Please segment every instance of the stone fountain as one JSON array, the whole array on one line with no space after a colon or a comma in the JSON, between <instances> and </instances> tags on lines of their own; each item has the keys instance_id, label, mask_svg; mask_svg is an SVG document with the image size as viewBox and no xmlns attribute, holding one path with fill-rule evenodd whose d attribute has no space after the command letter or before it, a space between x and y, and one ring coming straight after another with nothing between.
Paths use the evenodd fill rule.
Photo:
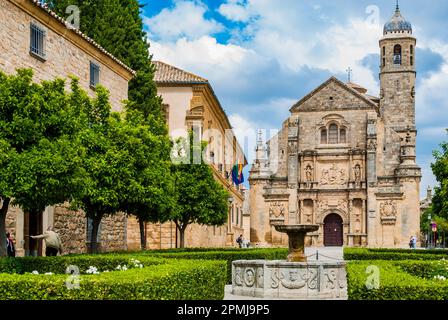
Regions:
<instances>
[{"instance_id":1,"label":"stone fountain","mask_svg":"<svg viewBox=\"0 0 448 320\"><path fill-rule=\"evenodd\" d=\"M289 253L286 261L246 260L234 261L232 267L232 295L236 296L269 299L319 300L317 299L343 300L347 299L345 262L339 261L308 261L305 252L305 237L307 233L319 230L319 225L275 225L277 232L287 233L289 240Z\"/></svg>"}]
</instances>

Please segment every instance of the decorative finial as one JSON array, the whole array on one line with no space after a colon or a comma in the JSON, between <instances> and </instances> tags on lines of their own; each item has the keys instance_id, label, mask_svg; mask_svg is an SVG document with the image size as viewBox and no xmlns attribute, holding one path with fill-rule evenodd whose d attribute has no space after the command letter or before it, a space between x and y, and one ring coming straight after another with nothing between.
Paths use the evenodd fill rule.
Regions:
<instances>
[{"instance_id":1,"label":"decorative finial","mask_svg":"<svg viewBox=\"0 0 448 320\"><path fill-rule=\"evenodd\" d=\"M350 66L346 71L348 74L348 82L351 82L351 78L353 70Z\"/></svg>"},{"instance_id":2,"label":"decorative finial","mask_svg":"<svg viewBox=\"0 0 448 320\"><path fill-rule=\"evenodd\" d=\"M257 145L260 146L262 146L263 145L262 136L263 133L261 129L258 131Z\"/></svg>"},{"instance_id":3,"label":"decorative finial","mask_svg":"<svg viewBox=\"0 0 448 320\"><path fill-rule=\"evenodd\" d=\"M396 3L396 12L399 12L400 11L399 6L399 0L397 0Z\"/></svg>"}]
</instances>

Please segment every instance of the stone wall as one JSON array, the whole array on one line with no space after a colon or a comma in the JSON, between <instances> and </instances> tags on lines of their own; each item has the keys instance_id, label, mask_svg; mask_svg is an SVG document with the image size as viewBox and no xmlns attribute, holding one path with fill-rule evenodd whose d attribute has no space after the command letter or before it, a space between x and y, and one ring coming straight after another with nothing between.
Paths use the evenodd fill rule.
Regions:
<instances>
[{"instance_id":1,"label":"stone wall","mask_svg":"<svg viewBox=\"0 0 448 320\"><path fill-rule=\"evenodd\" d=\"M56 33L53 27L56 23L47 17L46 22L38 20L32 12L25 12L8 0L0 0L0 7L0 61L0 70L9 74L14 73L17 68L32 68L34 72L34 80L38 82L44 80L50 80L58 77L66 78L71 75L77 76L82 87L93 97L94 92L90 87L90 61L100 65L100 83L110 91L110 102L113 109L117 111L121 109L121 101L127 99L128 87L128 81L113 70L110 66L100 62L102 54L99 50L95 49L95 56L93 56L83 47L92 46L84 40L79 40L82 45L76 44L67 36ZM46 31L45 47L47 56L46 61L42 61L30 55L30 23L35 23ZM66 34L73 32L64 27ZM35 7L36 12L40 12L42 9Z\"/></svg>"},{"instance_id":2,"label":"stone wall","mask_svg":"<svg viewBox=\"0 0 448 320\"><path fill-rule=\"evenodd\" d=\"M87 230L86 231L87 224L84 212L76 211L71 211L65 206L56 206L54 212L54 230L59 233L63 246L64 254L68 254L83 253L87 252L86 240Z\"/></svg>"},{"instance_id":3,"label":"stone wall","mask_svg":"<svg viewBox=\"0 0 448 320\"><path fill-rule=\"evenodd\" d=\"M65 206L56 206L54 212L54 229L60 234L63 245L64 254L85 253L87 252L87 220L83 211L71 211ZM122 212L116 215L104 217L101 223L100 229L101 233L99 237L101 251L107 251L124 250L127 248L126 241L126 217Z\"/></svg>"}]
</instances>

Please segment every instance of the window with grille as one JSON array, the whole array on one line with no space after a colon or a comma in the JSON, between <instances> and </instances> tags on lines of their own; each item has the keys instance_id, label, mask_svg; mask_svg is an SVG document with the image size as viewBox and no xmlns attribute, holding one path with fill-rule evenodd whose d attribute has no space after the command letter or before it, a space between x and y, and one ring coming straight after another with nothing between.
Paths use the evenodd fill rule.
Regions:
<instances>
[{"instance_id":1,"label":"window with grille","mask_svg":"<svg viewBox=\"0 0 448 320\"><path fill-rule=\"evenodd\" d=\"M92 62L90 64L90 85L93 89L94 88L99 84L100 68L99 65L96 64Z\"/></svg>"},{"instance_id":2,"label":"window with grille","mask_svg":"<svg viewBox=\"0 0 448 320\"><path fill-rule=\"evenodd\" d=\"M326 129L322 129L321 132L321 144L327 144L327 131Z\"/></svg>"},{"instance_id":3,"label":"window with grille","mask_svg":"<svg viewBox=\"0 0 448 320\"><path fill-rule=\"evenodd\" d=\"M46 59L45 48L45 43L46 31L34 24L30 24L30 53L42 59Z\"/></svg>"},{"instance_id":4,"label":"window with grille","mask_svg":"<svg viewBox=\"0 0 448 320\"><path fill-rule=\"evenodd\" d=\"M340 132L340 136L339 143L346 143L347 138L346 137L346 131L345 129L341 129Z\"/></svg>"},{"instance_id":5,"label":"window with grille","mask_svg":"<svg viewBox=\"0 0 448 320\"><path fill-rule=\"evenodd\" d=\"M335 124L331 124L329 128L328 141L329 144L337 144L338 142L338 126Z\"/></svg>"}]
</instances>

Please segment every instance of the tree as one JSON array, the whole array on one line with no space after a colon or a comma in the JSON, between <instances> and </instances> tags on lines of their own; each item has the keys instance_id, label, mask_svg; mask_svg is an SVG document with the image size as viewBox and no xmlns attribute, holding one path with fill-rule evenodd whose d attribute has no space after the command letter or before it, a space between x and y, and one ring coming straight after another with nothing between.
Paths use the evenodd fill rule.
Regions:
<instances>
[{"instance_id":1,"label":"tree","mask_svg":"<svg viewBox=\"0 0 448 320\"><path fill-rule=\"evenodd\" d=\"M442 217L448 220L448 141L441 144L442 151L434 151L435 164L434 162L431 166L434 174L439 184L435 189L435 194L433 198L433 211L437 216Z\"/></svg>"},{"instance_id":2,"label":"tree","mask_svg":"<svg viewBox=\"0 0 448 320\"><path fill-rule=\"evenodd\" d=\"M206 143L192 143L199 140L190 132L189 140L179 139L176 143L176 150L186 150L183 155L181 151L177 160L172 167L175 182L176 202L175 208L172 210L170 220L174 221L180 236L180 247L184 249L185 243L185 231L188 225L195 223L203 225L222 225L226 223L227 219L229 193L214 179L212 169L203 160L203 151L206 147ZM200 159L198 164L190 163L189 159Z\"/></svg>"},{"instance_id":3,"label":"tree","mask_svg":"<svg viewBox=\"0 0 448 320\"><path fill-rule=\"evenodd\" d=\"M154 70L148 50L149 46L146 34L143 30L143 23L140 14L141 5L138 0L99 0L95 1L75 0L49 0L47 2L51 8L61 16L65 16L66 8L70 5L77 5L81 12L80 29L112 54L137 72L134 78L129 83L129 101L126 105L127 114L134 117L135 112L140 112L142 116L141 120L145 122L153 135L157 136L159 141L157 148L152 150L154 157L151 153L146 155L152 162L152 172L156 174L164 172L153 179L143 178L148 174L142 168L138 168L135 172L142 176L134 179L134 183L141 184L142 189L148 191L145 202L139 201L145 197L132 195L132 189L129 197L123 205L125 210L137 216L139 221L142 245L146 243L145 235L143 231L144 222L148 221L155 222L162 222L165 218L164 213L167 207L166 203L173 201L169 199L170 192L164 192L162 196L158 196L159 190L169 188L172 179L169 172L165 172L166 164L169 160L169 154L171 147L166 124L161 107L161 99L157 94L157 89L153 80Z\"/></svg>"},{"instance_id":4,"label":"tree","mask_svg":"<svg viewBox=\"0 0 448 320\"><path fill-rule=\"evenodd\" d=\"M121 146L122 150L128 150L132 157L127 165L128 165L131 171L130 180L126 185L126 189L123 191L121 200L123 211L129 214L136 216L139 222L141 246L141 249L146 249L146 235L144 226L146 222L163 222L168 221L170 213L174 204L174 186L170 170L171 166L170 161L166 160L169 156L168 149L165 145L166 141L153 134L140 112L128 110L125 124L121 141Z\"/></svg>"},{"instance_id":5,"label":"tree","mask_svg":"<svg viewBox=\"0 0 448 320\"><path fill-rule=\"evenodd\" d=\"M18 70L16 75L8 76L0 71L0 196L3 202L0 214L0 242L5 244L5 219L10 203L19 205L23 210L31 215L36 215L40 213L48 206L64 202L81 189L84 173L80 165L83 149L76 139L76 133L81 127L80 102L71 95L65 92L65 82L59 78L53 81L45 81L40 84L32 83L33 74L31 70ZM79 88L75 80L71 86L76 92ZM6 255L3 244L0 248L0 256Z\"/></svg>"},{"instance_id":6,"label":"tree","mask_svg":"<svg viewBox=\"0 0 448 320\"><path fill-rule=\"evenodd\" d=\"M143 22L139 10L145 5L140 5L138 0L97 0L93 1L79 0L49 0L47 2L50 8L64 18L66 14L66 8L70 5L76 5L80 10L80 29L117 58L137 72L136 76L131 81L129 87L129 101L128 108L141 111L145 116L146 120L151 122L151 129L153 133L164 136L168 133L161 106L161 100L157 93L157 89L153 80L154 69L149 52L149 45L146 33L143 29Z\"/></svg>"}]
</instances>

